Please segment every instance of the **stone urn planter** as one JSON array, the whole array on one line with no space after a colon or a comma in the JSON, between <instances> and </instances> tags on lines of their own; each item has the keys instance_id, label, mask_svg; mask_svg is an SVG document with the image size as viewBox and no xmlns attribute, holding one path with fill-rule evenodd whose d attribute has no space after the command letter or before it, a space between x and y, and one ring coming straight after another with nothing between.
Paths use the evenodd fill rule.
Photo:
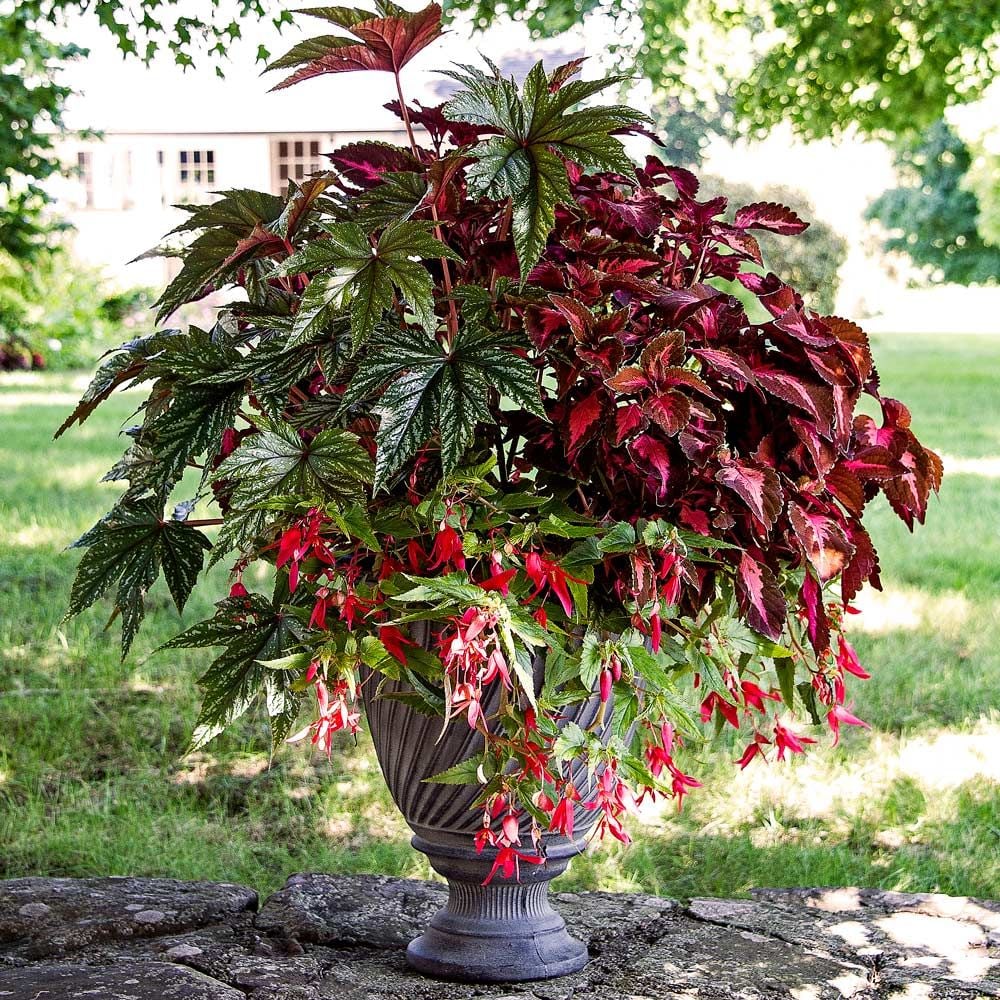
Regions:
<instances>
[{"instance_id":1,"label":"stone urn planter","mask_svg":"<svg viewBox=\"0 0 1000 1000\"><path fill-rule=\"evenodd\" d=\"M584 968L588 960L587 946L570 935L564 921L548 902L549 883L565 871L571 859L584 851L598 813L585 808L587 783L583 766L572 766L572 777L583 797L574 810L574 839L548 833L543 836L544 864L522 864L517 881L498 877L484 886L497 852L490 847L478 854L472 840L482 824L482 809L473 807L480 792L479 786L431 784L425 780L483 751L483 736L463 723L449 724L442 735L441 718L422 714L388 695L409 690L405 683L376 677L369 673L362 684L366 714L380 767L394 801L413 832L412 846L426 855L435 871L449 881L448 904L434 916L425 932L410 943L406 955L411 966L426 974L471 982L529 981L566 975ZM584 729L596 722L602 706L597 697L568 709L563 723L576 722ZM540 691L544 673L544 656L536 656L534 666L536 689ZM521 838L527 844L529 824L522 819ZM413 637L426 644L428 636L417 634ZM495 707L486 701L487 714Z\"/></svg>"}]
</instances>

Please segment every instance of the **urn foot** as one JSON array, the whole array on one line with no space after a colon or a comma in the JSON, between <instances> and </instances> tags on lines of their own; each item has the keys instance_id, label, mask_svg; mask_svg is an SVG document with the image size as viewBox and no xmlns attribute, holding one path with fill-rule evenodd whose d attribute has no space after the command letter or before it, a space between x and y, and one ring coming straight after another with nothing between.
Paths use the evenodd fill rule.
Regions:
<instances>
[{"instance_id":1,"label":"urn foot","mask_svg":"<svg viewBox=\"0 0 1000 1000\"><path fill-rule=\"evenodd\" d=\"M417 970L437 977L482 983L538 980L566 975L581 970L589 959L585 944L570 936L562 918L548 903L548 882L489 885L449 881L449 902L431 921L426 932L410 943L406 953L409 964Z\"/></svg>"},{"instance_id":2,"label":"urn foot","mask_svg":"<svg viewBox=\"0 0 1000 1000\"><path fill-rule=\"evenodd\" d=\"M442 978L478 983L531 981L563 976L583 969L589 958L587 946L569 935L562 917L552 908L548 896L549 882L564 871L570 858L581 851L583 844L564 843L553 845L545 864L521 866L521 881L507 880L498 875L488 886L482 884L493 864L488 852L480 856L469 846L443 842L417 835L412 845L428 855L433 867L449 881L448 904L433 917L426 931L408 945L407 962L420 972Z\"/></svg>"}]
</instances>

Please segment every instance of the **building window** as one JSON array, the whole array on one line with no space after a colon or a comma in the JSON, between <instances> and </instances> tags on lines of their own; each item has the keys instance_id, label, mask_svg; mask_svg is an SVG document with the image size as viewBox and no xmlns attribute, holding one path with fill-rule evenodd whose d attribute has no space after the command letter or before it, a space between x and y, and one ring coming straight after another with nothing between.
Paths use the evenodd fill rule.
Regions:
<instances>
[{"instance_id":1,"label":"building window","mask_svg":"<svg viewBox=\"0 0 1000 1000\"><path fill-rule=\"evenodd\" d=\"M94 183L93 154L89 151L78 151L77 156L77 172L83 189L85 207L90 208L94 207Z\"/></svg>"},{"instance_id":2,"label":"building window","mask_svg":"<svg viewBox=\"0 0 1000 1000\"><path fill-rule=\"evenodd\" d=\"M306 136L286 138L272 141L272 170L273 188L279 193L284 193L290 180L300 183L308 176L322 170L321 151L321 142L317 139Z\"/></svg>"},{"instance_id":3,"label":"building window","mask_svg":"<svg viewBox=\"0 0 1000 1000\"><path fill-rule=\"evenodd\" d=\"M180 150L178 156L179 182L182 187L203 188L215 184L215 154L213 150Z\"/></svg>"}]
</instances>

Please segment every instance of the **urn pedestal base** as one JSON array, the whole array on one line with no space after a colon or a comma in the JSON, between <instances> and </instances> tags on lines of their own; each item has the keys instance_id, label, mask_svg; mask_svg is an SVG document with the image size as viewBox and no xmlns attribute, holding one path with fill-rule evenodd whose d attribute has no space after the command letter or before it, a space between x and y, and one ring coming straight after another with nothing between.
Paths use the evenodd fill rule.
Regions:
<instances>
[{"instance_id":1,"label":"urn pedestal base","mask_svg":"<svg viewBox=\"0 0 1000 1000\"><path fill-rule=\"evenodd\" d=\"M412 841L414 847L428 855L433 867L449 881L448 904L433 917L425 933L410 943L406 953L409 964L420 972L438 977L473 982L520 982L558 977L581 970L588 962L587 946L569 935L562 917L551 907L548 897L549 882L564 871L570 858L581 852L583 845L564 843L554 847L544 865L522 864L520 882L497 877L488 885L481 885L492 866L492 851L478 855L472 847L430 842L418 834Z\"/></svg>"}]
</instances>

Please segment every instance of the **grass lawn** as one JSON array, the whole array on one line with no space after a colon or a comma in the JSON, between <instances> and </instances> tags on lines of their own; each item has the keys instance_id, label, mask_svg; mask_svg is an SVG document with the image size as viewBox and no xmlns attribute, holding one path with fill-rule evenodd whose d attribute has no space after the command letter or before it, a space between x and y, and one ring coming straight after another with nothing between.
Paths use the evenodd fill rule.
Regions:
<instances>
[{"instance_id":1,"label":"grass lawn","mask_svg":"<svg viewBox=\"0 0 1000 1000\"><path fill-rule=\"evenodd\" d=\"M387 796L367 741L344 747L330 762L287 747L268 770L265 728L252 720L193 759L180 759L199 704L194 680L206 662L204 651L149 652L183 625L159 586L153 593L150 615L127 663L118 662L116 631L103 632L105 607L60 626L76 557L63 547L102 515L116 495L115 487L96 483L121 452L114 435L141 397L122 396L54 445L50 435L83 387L79 378L44 375L0 378L0 824L0 877L26 875L156 874L246 882L267 893L297 869L430 875ZM690 796L681 816L667 809L645 817L632 848L602 847L579 859L560 883L565 888L635 889L678 896L743 893L753 886L848 884L1000 897L1000 338L895 336L875 338L884 389L905 399L914 411L914 428L956 468L914 540L885 508L871 512L887 590L871 599L853 638L875 678L855 686L856 712L873 723L872 733L850 731L838 749L825 744L804 761L735 771L733 747L720 746L703 757L706 788ZM184 624L203 618L226 583L222 566L185 611Z\"/></svg>"}]
</instances>

